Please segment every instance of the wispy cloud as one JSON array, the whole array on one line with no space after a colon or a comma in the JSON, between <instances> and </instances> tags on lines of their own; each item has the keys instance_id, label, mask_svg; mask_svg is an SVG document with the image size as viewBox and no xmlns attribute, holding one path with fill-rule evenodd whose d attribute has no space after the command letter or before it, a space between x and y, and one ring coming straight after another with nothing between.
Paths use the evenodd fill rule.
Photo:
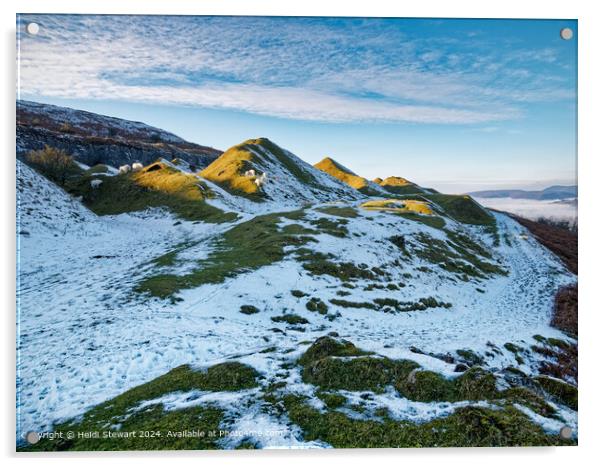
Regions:
<instances>
[{"instance_id":1,"label":"wispy cloud","mask_svg":"<svg viewBox=\"0 0 602 466\"><path fill-rule=\"evenodd\" d=\"M536 72L528 65L536 61L545 65L556 64L560 59L555 49L501 49L483 44L478 49L451 37L432 37L408 33L401 22L392 20L276 18L79 16L29 16L21 17L20 30L26 22L35 21L41 24L41 34L33 37L20 33L20 90L24 95L87 99L111 99L231 109L284 118L339 122L382 121L448 124L486 123L518 118L524 113L525 103L562 100L574 97L571 87L549 69Z\"/></svg>"}]
</instances>

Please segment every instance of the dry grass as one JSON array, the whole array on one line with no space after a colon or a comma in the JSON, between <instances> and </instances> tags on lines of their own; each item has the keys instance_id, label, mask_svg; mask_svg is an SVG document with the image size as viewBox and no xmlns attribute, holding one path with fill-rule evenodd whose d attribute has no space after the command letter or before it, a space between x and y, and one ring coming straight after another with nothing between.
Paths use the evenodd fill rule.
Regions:
<instances>
[{"instance_id":1,"label":"dry grass","mask_svg":"<svg viewBox=\"0 0 602 466\"><path fill-rule=\"evenodd\" d=\"M131 175L132 181L139 186L166 194L175 196L186 200L201 201L208 197L209 190L202 185L200 180L194 176L175 169L161 162L156 162L146 167L142 170Z\"/></svg>"},{"instance_id":2,"label":"dry grass","mask_svg":"<svg viewBox=\"0 0 602 466\"><path fill-rule=\"evenodd\" d=\"M576 336L578 335L578 286L575 284L560 289L556 295L551 325L569 334Z\"/></svg>"}]
</instances>

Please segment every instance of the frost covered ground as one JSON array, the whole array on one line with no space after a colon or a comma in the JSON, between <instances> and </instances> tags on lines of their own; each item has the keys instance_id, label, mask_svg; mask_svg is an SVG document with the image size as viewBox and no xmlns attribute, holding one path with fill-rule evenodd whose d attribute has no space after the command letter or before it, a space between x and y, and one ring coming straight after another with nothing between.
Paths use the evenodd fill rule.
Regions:
<instances>
[{"instance_id":1,"label":"frost covered ground","mask_svg":"<svg viewBox=\"0 0 602 466\"><path fill-rule=\"evenodd\" d=\"M302 218L279 220L279 229L293 225L307 230L314 240L302 246L316 254L329 254L332 259L360 265L363 271L387 267L387 277L353 279L348 288L334 275L310 272L289 245L284 259L218 282L180 290L173 300L154 298L133 291L142 280L160 273L183 275L193 270L216 249L214 240L234 225L183 222L160 210L100 217L18 161L19 230L18 235L19 272L18 295L18 433L51 429L54 423L82 415L86 410L186 363L201 369L231 360L252 366L263 377L259 387L234 392L180 391L144 401L137 409L161 403L166 411L211 403L227 412L221 427L234 433L219 440L222 448L236 447L243 438L261 448L302 448L330 446L322 440L304 440L301 428L286 418L264 409L261 395L267 384L282 383L288 392L307 395L313 407L321 410L325 404L315 397L316 387L303 381L296 361L317 338L332 332L362 349L387 358L413 360L425 369L455 378L458 359L452 363L438 356L467 349L483 358L483 364L493 373L515 365L526 375L536 375L544 355L525 351L520 364L509 343L525 349L537 343L533 336L567 339L565 335L549 326L554 295L560 286L577 281L561 263L515 222L502 214L495 214L500 242L477 226L466 226L446 218L446 229L469 236L492 255L487 261L505 271L467 280L420 257L417 252L428 246L419 235L446 242L447 232L401 216L359 209L360 201L349 201L340 207L353 206L358 215L344 219L345 235L335 235L316 227L323 218L330 222L342 220L324 210L334 204L306 206ZM338 410L352 418L368 419L376 409L385 407L392 419L424 422L445 416L464 406L489 406L489 401L429 402L409 401L390 388L364 398L358 391L340 391L348 403ZM520 407L533 421L554 434L564 425L577 429L577 412L549 401L558 410L558 418L543 417L524 407ZM437 304L424 310L403 312L350 305L395 297L398 302L416 303L422 298L434 298ZM314 297L329 307L325 314L308 310L307 302ZM280 323L277 318L291 313L307 320L305 324ZM175 262L159 266L154 259L177 249ZM408 254L403 256L389 238L403 235ZM213 204L223 208L234 205L234 198L223 193ZM252 218L249 201L241 200L240 210L248 212L238 220L239 224ZM275 204L266 205L261 212L291 210ZM248 315L240 312L241 306L255 306L260 312ZM363 413L349 408L363 402Z\"/></svg>"}]
</instances>

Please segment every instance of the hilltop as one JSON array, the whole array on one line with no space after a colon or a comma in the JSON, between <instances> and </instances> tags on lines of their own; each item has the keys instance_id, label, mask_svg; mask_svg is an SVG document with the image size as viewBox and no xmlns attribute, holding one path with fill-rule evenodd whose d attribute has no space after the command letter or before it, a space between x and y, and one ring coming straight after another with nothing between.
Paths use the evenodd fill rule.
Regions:
<instances>
[{"instance_id":1,"label":"hilltop","mask_svg":"<svg viewBox=\"0 0 602 466\"><path fill-rule=\"evenodd\" d=\"M386 195L386 191L380 189L377 184L357 175L349 169L329 157L327 157L314 165L318 169L343 182L355 189L366 195L371 196Z\"/></svg>"},{"instance_id":2,"label":"hilltop","mask_svg":"<svg viewBox=\"0 0 602 466\"><path fill-rule=\"evenodd\" d=\"M272 201L298 205L309 202L316 202L358 199L360 195L336 179L326 175L287 150L281 148L266 138L248 140L229 149L200 173L203 178L214 183L232 195L241 196L250 200L260 202Z\"/></svg>"}]
</instances>

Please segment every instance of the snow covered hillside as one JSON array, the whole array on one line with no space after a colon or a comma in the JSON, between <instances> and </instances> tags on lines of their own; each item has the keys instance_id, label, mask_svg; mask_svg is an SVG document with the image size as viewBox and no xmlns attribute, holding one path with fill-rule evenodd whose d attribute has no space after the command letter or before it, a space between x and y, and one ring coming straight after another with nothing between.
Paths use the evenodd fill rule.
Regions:
<instances>
[{"instance_id":1,"label":"snow covered hillside","mask_svg":"<svg viewBox=\"0 0 602 466\"><path fill-rule=\"evenodd\" d=\"M276 154L261 143L246 142L244 163L231 167L227 157L220 170L231 170L229 178L219 177L219 170L208 170L200 178L215 195L205 202L226 211L236 211L238 218L216 223L187 220L161 208L101 217L23 163L17 161L19 282L18 287L18 432L106 430L120 432L137 429L217 429L224 432L214 439L188 439L157 444L148 439L132 439L127 444L107 440L40 441L40 449L153 448L292 448L365 446L371 434L375 446L534 444L561 444L557 432L567 424L577 433L576 379L551 376L549 369L575 340L549 325L554 296L559 287L577 281L556 258L517 223L503 214L490 214L463 199L442 195L366 205L366 196L286 152ZM507 431L461 433L457 425L472 425L475 419L509 426ZM469 206L474 216L463 217L456 206ZM253 181L267 172L266 182L259 186ZM251 183L260 189L240 195Z\"/></svg>"}]
</instances>

